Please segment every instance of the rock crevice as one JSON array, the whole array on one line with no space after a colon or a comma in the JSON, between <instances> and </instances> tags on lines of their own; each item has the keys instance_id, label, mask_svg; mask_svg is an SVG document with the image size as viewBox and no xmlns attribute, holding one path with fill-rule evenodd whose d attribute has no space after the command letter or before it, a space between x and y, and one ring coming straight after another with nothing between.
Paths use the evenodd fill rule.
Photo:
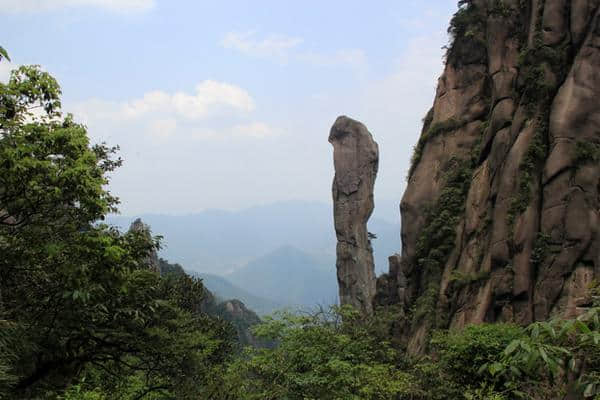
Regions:
<instances>
[{"instance_id":1,"label":"rock crevice","mask_svg":"<svg viewBox=\"0 0 600 400\"><path fill-rule=\"evenodd\" d=\"M558 315L569 317L581 312L587 300L587 287L600 277L600 108L597 101L600 95L600 0L472 0L463 2L450 25L451 43L432 109L425 118L423 131L416 147L407 187L400 206L402 221L402 254L390 257L390 272L378 279L375 307L399 305L400 331L409 352L425 352L429 333L434 328L459 328L469 323L508 321L524 324Z\"/></svg>"}]
</instances>

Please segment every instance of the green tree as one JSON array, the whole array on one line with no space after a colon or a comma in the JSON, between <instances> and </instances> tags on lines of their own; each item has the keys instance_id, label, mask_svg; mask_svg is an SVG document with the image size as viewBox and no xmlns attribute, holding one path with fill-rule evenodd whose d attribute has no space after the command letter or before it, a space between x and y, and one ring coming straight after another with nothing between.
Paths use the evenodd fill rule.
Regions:
<instances>
[{"instance_id":1,"label":"green tree","mask_svg":"<svg viewBox=\"0 0 600 400\"><path fill-rule=\"evenodd\" d=\"M109 173L122 163L115 155L117 149L101 144L91 146L85 126L75 122L71 115L63 116L61 112L60 89L56 80L36 66L24 66L12 72L9 83L0 83L0 255L0 394L13 398L51 398L70 387L65 396L83 393L90 399L106 394L107 398L186 398L198 395L202 391L213 365L223 362L231 352L231 329L226 323L204 315L199 308L204 293L202 284L186 275L165 280L147 267L148 256L159 247L158 241L143 232L121 233L115 229L95 222L104 219L105 214L116 211L118 200L105 189ZM9 58L1 48L0 58ZM114 395L120 391L128 396Z\"/></svg>"},{"instance_id":2,"label":"green tree","mask_svg":"<svg viewBox=\"0 0 600 400\"><path fill-rule=\"evenodd\" d=\"M532 323L526 330L527 335L513 340L505 348L500 359L482 365L481 372L488 374L497 380L504 380L507 388L515 394L525 398L532 398L545 394L555 396L557 392L569 399L590 398L600 396L600 308L596 307L574 319L554 319L550 321Z\"/></svg>"},{"instance_id":3,"label":"green tree","mask_svg":"<svg viewBox=\"0 0 600 400\"><path fill-rule=\"evenodd\" d=\"M362 320L356 311L346 306L329 313L318 313L311 315L294 315L285 313L276 319L271 318L255 329L255 334L265 339L278 341L278 346L271 349L249 348L243 356L230 365L226 372L226 394L222 398L239 399L291 399L396 399L398 395L412 393L411 375L396 369L395 362L398 354L386 343L379 342L375 336L369 334L368 322Z\"/></svg>"}]
</instances>

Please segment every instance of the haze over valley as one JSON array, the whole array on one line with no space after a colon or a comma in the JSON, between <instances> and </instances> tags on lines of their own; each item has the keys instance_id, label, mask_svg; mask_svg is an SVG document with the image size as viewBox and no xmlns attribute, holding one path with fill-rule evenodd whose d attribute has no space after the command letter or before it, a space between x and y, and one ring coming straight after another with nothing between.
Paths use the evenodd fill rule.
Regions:
<instances>
[{"instance_id":1,"label":"haze over valley","mask_svg":"<svg viewBox=\"0 0 600 400\"><path fill-rule=\"evenodd\" d=\"M181 264L188 272L203 275L205 284L219 296L225 298L239 298L253 309L261 313L265 310L272 311L278 307L310 307L337 303L337 284L335 268L335 232L330 220L332 206L324 203L294 201L254 207L238 211L208 210L202 213L176 216L145 214L134 216L109 216L107 221L125 230L138 216L151 227L153 234L163 236L163 248L158 252L161 257ZM378 237L372 240L378 274L387 270L387 256L400 251L400 227L398 222L399 209L394 201L381 201L369 223L369 230ZM217 275L211 278L204 274Z\"/></svg>"}]
</instances>

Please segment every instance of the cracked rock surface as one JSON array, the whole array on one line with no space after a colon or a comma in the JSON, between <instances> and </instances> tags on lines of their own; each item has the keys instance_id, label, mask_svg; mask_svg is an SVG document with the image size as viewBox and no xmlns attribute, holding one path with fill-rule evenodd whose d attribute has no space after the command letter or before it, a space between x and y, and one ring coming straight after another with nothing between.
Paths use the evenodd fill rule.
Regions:
<instances>
[{"instance_id":1,"label":"cracked rock surface","mask_svg":"<svg viewBox=\"0 0 600 400\"><path fill-rule=\"evenodd\" d=\"M367 222L374 208L373 192L378 166L378 147L371 134L363 124L347 117L342 116L337 118L330 131L329 142L333 145L335 174L332 189L334 209L334 220L337 239L337 259L336 264L339 289L340 303L353 305L364 314L372 314L372 305L376 287L375 279L373 253L367 230Z\"/></svg>"},{"instance_id":2,"label":"cracked rock surface","mask_svg":"<svg viewBox=\"0 0 600 400\"><path fill-rule=\"evenodd\" d=\"M578 315L589 305L588 286L600 277L600 19L600 0L471 0L461 9L451 28L454 40L448 51L446 67L439 81L433 106L426 118L401 206L402 226L402 254L390 258L390 272L379 280L377 297L380 304L400 304L401 333L410 352L424 352L429 331L436 328L460 328L469 323L507 321L525 324L559 315L566 317ZM337 190L354 187L350 177Z\"/></svg>"}]
</instances>

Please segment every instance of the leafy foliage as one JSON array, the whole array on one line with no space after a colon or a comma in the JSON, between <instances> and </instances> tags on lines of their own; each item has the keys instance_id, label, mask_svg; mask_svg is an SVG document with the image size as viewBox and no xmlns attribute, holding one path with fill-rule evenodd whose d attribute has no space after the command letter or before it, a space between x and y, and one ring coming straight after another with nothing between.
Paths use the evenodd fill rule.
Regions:
<instances>
[{"instance_id":1,"label":"leafy foliage","mask_svg":"<svg viewBox=\"0 0 600 400\"><path fill-rule=\"evenodd\" d=\"M435 331L431 343L431 356L413 359L385 339L385 331L376 316L365 319L348 306L330 312L307 315L282 314L277 318L271 318L256 328L256 335L277 341L278 347L266 349L248 348L242 357L234 360L222 369L222 380L210 390L210 399L391 399L409 400L475 399L498 400L521 398L550 398L560 391L566 392L567 386L561 379L568 383L570 379L579 396L586 392L594 394L598 368L598 348L594 341L598 335L597 312L573 321L557 321L554 334L540 322L524 328L509 324L487 324L468 326L463 331ZM576 373L569 378L563 374L552 375L552 365L570 365L576 365ZM574 354L585 357L585 361L570 362ZM565 346L555 341L562 335L568 339ZM551 360L557 357L564 360L547 363L544 358Z\"/></svg>"},{"instance_id":2,"label":"leafy foliage","mask_svg":"<svg viewBox=\"0 0 600 400\"><path fill-rule=\"evenodd\" d=\"M435 333L432 339L433 350L438 354L440 366L444 369L451 380L464 386L478 388L481 382L479 371L482 366L501 360L503 350L514 340L520 339L525 336L522 328L509 324L488 324L486 325L474 325L466 327L462 332L451 331L447 332L440 331Z\"/></svg>"},{"instance_id":3,"label":"leafy foliage","mask_svg":"<svg viewBox=\"0 0 600 400\"><path fill-rule=\"evenodd\" d=\"M456 286L461 287L469 285L473 283L486 280L490 277L490 273L487 271L480 271L475 273L469 274L463 273L459 271L453 271L450 278L450 282L453 282Z\"/></svg>"},{"instance_id":4,"label":"leafy foliage","mask_svg":"<svg viewBox=\"0 0 600 400\"><path fill-rule=\"evenodd\" d=\"M11 61L9 56L8 55L7 51L1 46L0 47L0 62L3 58L9 61Z\"/></svg>"},{"instance_id":5,"label":"leafy foliage","mask_svg":"<svg viewBox=\"0 0 600 400\"><path fill-rule=\"evenodd\" d=\"M543 386L549 386L548 393L559 392L589 398L600 394L600 313L600 308L593 308L578 318L570 320L556 320L532 323L526 330L527 336L513 340L505 349L500 360L484 364L481 370L497 380L504 380L504 385L515 395L526 398L534 397L540 393Z\"/></svg>"},{"instance_id":6,"label":"leafy foliage","mask_svg":"<svg viewBox=\"0 0 600 400\"><path fill-rule=\"evenodd\" d=\"M600 162L600 144L587 141L577 141L575 148L575 158L574 163L576 167L580 167L586 164L592 163L596 163Z\"/></svg>"},{"instance_id":7,"label":"leafy foliage","mask_svg":"<svg viewBox=\"0 0 600 400\"><path fill-rule=\"evenodd\" d=\"M460 0L458 3L459 8L450 21L448 32L451 38L451 42L447 49L446 55L446 59L449 64L456 66L468 64L481 63L486 62L487 52L485 38L485 23L486 15L477 5L473 0Z\"/></svg>"},{"instance_id":8,"label":"leafy foliage","mask_svg":"<svg viewBox=\"0 0 600 400\"><path fill-rule=\"evenodd\" d=\"M473 167L473 160L460 160L452 159L448 168L449 172L445 178L445 185L436 203L427 212L425 225L420 234L417 243L416 252L417 264L423 280L424 291L415 303L415 309L413 313L413 324L420 323L426 318L431 323L435 322L435 309L443 267L453 248L456 236L456 227L464 211L466 198L470 186Z\"/></svg>"},{"instance_id":9,"label":"leafy foliage","mask_svg":"<svg viewBox=\"0 0 600 400\"><path fill-rule=\"evenodd\" d=\"M518 185L517 195L512 200L509 208L508 217L508 225L513 228L516 217L524 212L531 202L532 196L533 184L538 178L541 163L545 160L548 150L546 141L547 135L547 127L546 118L544 117L536 122L538 126L535 133L519 166L517 181Z\"/></svg>"},{"instance_id":10,"label":"leafy foliage","mask_svg":"<svg viewBox=\"0 0 600 400\"><path fill-rule=\"evenodd\" d=\"M379 342L373 335L369 334L368 323L362 320L358 312L348 307L343 307L330 314L300 315L282 314L279 319L269 319L255 329L255 334L266 339L276 340L279 344L275 349L248 349L245 356L228 367L226 379L231 398L244 399L394 399L401 394L410 393L414 390L409 373L398 370L394 364L397 353L385 342Z\"/></svg>"},{"instance_id":11,"label":"leafy foliage","mask_svg":"<svg viewBox=\"0 0 600 400\"><path fill-rule=\"evenodd\" d=\"M146 233L133 231L123 234L112 228L95 222L103 219L105 214L116 210L117 199L104 189L108 181L107 174L121 164L121 160L113 158L116 148L90 144L85 127L75 122L72 116L63 117L60 108L60 89L56 80L38 67L23 66L12 72L9 82L0 86L0 260L0 395L12 398L115 398L113 393L123 393L118 398L184 398L201 394L213 366L223 362L232 352L232 332L229 324L204 314L200 308L204 294L202 283L185 275L163 278L148 267L149 255L158 248L158 240Z\"/></svg>"}]
</instances>

